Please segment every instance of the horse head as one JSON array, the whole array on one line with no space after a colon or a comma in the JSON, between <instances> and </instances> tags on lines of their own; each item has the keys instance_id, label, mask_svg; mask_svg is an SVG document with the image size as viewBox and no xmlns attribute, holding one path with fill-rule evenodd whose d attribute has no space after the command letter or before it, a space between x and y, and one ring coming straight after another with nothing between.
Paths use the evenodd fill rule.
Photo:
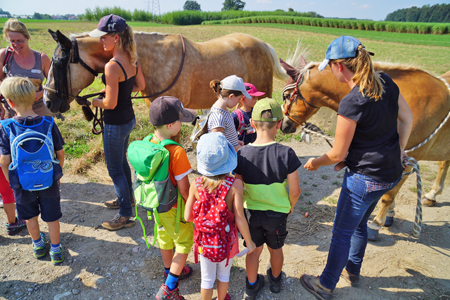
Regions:
<instances>
[{"instance_id":1,"label":"horse head","mask_svg":"<svg viewBox=\"0 0 450 300\"><path fill-rule=\"evenodd\" d=\"M300 64L297 68L290 65L280 59L280 63L290 77L283 90L282 98L284 102L282 107L285 115L281 129L283 133L294 133L298 127L302 125L323 106L329 107L337 111L342 94L339 90L345 89L345 85L340 84L336 78L328 68L321 72L318 69L318 64L313 62L309 63L301 55Z\"/></svg>"},{"instance_id":2,"label":"horse head","mask_svg":"<svg viewBox=\"0 0 450 300\"><path fill-rule=\"evenodd\" d=\"M63 34L58 29L55 33L49 29L49 33L58 44L52 57L52 63L48 75L44 96L44 101L49 109L54 113L60 112L63 113L70 109L70 104L84 88L90 85L98 74L98 72L103 72L105 61L100 59L92 54L104 52L101 46L97 39L86 37L73 37L70 39Z\"/></svg>"}]
</instances>

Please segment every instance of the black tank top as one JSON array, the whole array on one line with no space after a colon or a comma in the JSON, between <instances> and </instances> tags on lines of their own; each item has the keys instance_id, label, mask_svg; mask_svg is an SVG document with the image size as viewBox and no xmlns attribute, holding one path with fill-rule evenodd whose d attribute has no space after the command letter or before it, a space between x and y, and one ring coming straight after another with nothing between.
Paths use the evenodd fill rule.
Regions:
<instances>
[{"instance_id":1,"label":"black tank top","mask_svg":"<svg viewBox=\"0 0 450 300\"><path fill-rule=\"evenodd\" d=\"M135 83L135 79L136 75L132 76L133 77L128 78L127 74L124 69L120 62L116 60L111 60L118 64L121 68L125 76L125 80L119 83L118 98L116 107L113 109L104 109L104 120L105 124L114 125L122 125L130 123L135 117L131 99L131 94ZM103 83L106 84L105 76L103 73L102 78ZM138 69L136 64L136 74Z\"/></svg>"}]
</instances>

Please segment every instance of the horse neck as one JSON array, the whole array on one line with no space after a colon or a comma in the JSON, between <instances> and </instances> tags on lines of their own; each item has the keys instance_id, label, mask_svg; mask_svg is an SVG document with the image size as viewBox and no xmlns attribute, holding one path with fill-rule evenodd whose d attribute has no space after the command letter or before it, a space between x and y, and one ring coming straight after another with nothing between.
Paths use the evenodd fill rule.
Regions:
<instances>
[{"instance_id":1,"label":"horse neck","mask_svg":"<svg viewBox=\"0 0 450 300\"><path fill-rule=\"evenodd\" d=\"M314 69L308 70L309 74L308 78L305 82L308 86L308 90L311 90L311 97L317 98L313 102L319 106L323 106L327 107L336 111L338 110L339 104L343 97L349 93L350 89L348 85L340 82L333 74L329 67L322 71L320 71L316 68L312 68Z\"/></svg>"},{"instance_id":2,"label":"horse neck","mask_svg":"<svg viewBox=\"0 0 450 300\"><path fill-rule=\"evenodd\" d=\"M104 73L104 69L106 64L113 56L113 51L104 51L102 44L99 42L98 38L93 38L86 36L84 37L77 38L78 47L80 56L83 60L86 59L86 63L92 67L96 71L99 73Z\"/></svg>"}]
</instances>

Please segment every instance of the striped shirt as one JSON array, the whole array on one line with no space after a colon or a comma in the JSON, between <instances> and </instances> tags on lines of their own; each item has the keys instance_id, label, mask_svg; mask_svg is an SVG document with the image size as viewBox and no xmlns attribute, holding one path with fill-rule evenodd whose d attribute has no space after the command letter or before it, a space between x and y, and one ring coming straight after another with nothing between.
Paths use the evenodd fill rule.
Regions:
<instances>
[{"instance_id":1,"label":"striped shirt","mask_svg":"<svg viewBox=\"0 0 450 300\"><path fill-rule=\"evenodd\" d=\"M238 135L234 123L231 113L225 110L215 107L211 107L211 113L208 120L208 132L210 132L214 129L219 127L224 129L224 134L229 143L234 147L239 146L238 139Z\"/></svg>"}]
</instances>

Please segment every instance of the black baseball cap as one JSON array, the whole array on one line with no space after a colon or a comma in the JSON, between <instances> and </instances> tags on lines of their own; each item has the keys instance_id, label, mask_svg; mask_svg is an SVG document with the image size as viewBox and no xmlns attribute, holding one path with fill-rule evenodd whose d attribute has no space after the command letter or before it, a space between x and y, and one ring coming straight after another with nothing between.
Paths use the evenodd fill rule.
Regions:
<instances>
[{"instance_id":1,"label":"black baseball cap","mask_svg":"<svg viewBox=\"0 0 450 300\"><path fill-rule=\"evenodd\" d=\"M170 96L161 96L152 101L149 111L149 116L151 124L155 126L160 126L172 123L176 121L185 122L192 122L197 117L193 110L189 110L184 108L180 100L174 97Z\"/></svg>"},{"instance_id":2,"label":"black baseball cap","mask_svg":"<svg viewBox=\"0 0 450 300\"><path fill-rule=\"evenodd\" d=\"M116 33L121 32L126 30L126 25L127 27L126 21L125 19L121 17L116 15L111 14L101 18L98 24L97 29L94 30L89 33L89 36L94 37L101 37L107 34L112 33Z\"/></svg>"}]
</instances>

